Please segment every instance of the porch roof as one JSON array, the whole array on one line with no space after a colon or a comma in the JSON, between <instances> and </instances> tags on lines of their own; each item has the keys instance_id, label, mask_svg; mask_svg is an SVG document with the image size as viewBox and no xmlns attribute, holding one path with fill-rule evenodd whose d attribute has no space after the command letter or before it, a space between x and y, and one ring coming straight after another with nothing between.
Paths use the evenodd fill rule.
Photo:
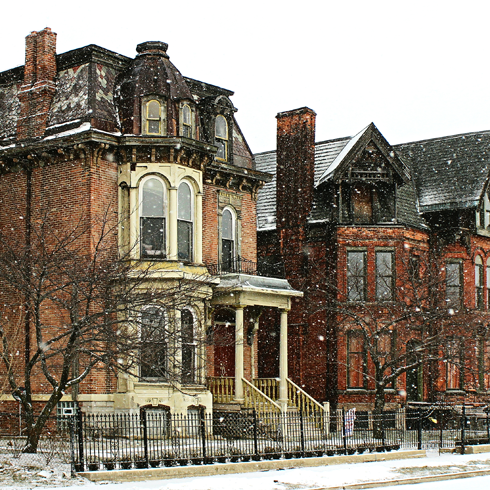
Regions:
<instances>
[{"instance_id":1,"label":"porch roof","mask_svg":"<svg viewBox=\"0 0 490 490\"><path fill-rule=\"evenodd\" d=\"M219 285L215 287L213 297L211 301L212 304L220 305L267 306L288 309L291 307L290 302L291 297L303 297L303 292L296 290L284 279L273 278L244 274L232 273L222 277Z\"/></svg>"}]
</instances>

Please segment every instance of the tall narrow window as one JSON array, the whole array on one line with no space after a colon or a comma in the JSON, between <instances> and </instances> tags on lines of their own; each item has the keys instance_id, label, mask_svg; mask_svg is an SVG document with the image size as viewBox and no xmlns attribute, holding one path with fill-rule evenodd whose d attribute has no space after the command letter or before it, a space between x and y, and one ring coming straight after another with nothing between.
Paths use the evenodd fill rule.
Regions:
<instances>
[{"instance_id":1,"label":"tall narrow window","mask_svg":"<svg viewBox=\"0 0 490 490\"><path fill-rule=\"evenodd\" d=\"M161 258L165 257L165 214L166 210L165 195L165 191L163 183L160 179L152 177L142 183L140 214L140 253L142 258Z\"/></svg>"},{"instance_id":2,"label":"tall narrow window","mask_svg":"<svg viewBox=\"0 0 490 490\"><path fill-rule=\"evenodd\" d=\"M146 105L146 134L161 134L161 105L159 101L155 100L150 100Z\"/></svg>"},{"instance_id":3,"label":"tall narrow window","mask_svg":"<svg viewBox=\"0 0 490 490\"><path fill-rule=\"evenodd\" d=\"M142 378L165 378L168 372L167 359L167 347L166 320L165 311L161 308L157 306L149 306L144 308L141 314L140 339L141 344L140 353L140 374Z\"/></svg>"},{"instance_id":4,"label":"tall narrow window","mask_svg":"<svg viewBox=\"0 0 490 490\"><path fill-rule=\"evenodd\" d=\"M367 367L367 356L363 333L357 330L351 330L347 332L347 388L354 388L363 389L367 388L367 379L366 375Z\"/></svg>"},{"instance_id":5,"label":"tall narrow window","mask_svg":"<svg viewBox=\"0 0 490 490\"><path fill-rule=\"evenodd\" d=\"M486 391L490 390L490 338L482 338L480 341L479 364L480 389Z\"/></svg>"},{"instance_id":6,"label":"tall narrow window","mask_svg":"<svg viewBox=\"0 0 490 490\"><path fill-rule=\"evenodd\" d=\"M218 115L215 121L215 141L218 148L216 157L221 160L228 161L228 142L229 138L228 133L228 125L226 120L224 116Z\"/></svg>"},{"instance_id":7,"label":"tall narrow window","mask_svg":"<svg viewBox=\"0 0 490 490\"><path fill-rule=\"evenodd\" d=\"M458 309L461 307L462 295L462 262L450 262L446 264L446 297L447 305L451 308Z\"/></svg>"},{"instance_id":8,"label":"tall narrow window","mask_svg":"<svg viewBox=\"0 0 490 490\"><path fill-rule=\"evenodd\" d=\"M192 312L188 309L184 309L181 313L182 351L182 384L191 384L195 382L196 376L196 347L194 329L194 318Z\"/></svg>"},{"instance_id":9,"label":"tall narrow window","mask_svg":"<svg viewBox=\"0 0 490 490\"><path fill-rule=\"evenodd\" d=\"M455 338L449 340L446 347L446 390L458 390L462 388L462 352L460 339Z\"/></svg>"},{"instance_id":10,"label":"tall narrow window","mask_svg":"<svg viewBox=\"0 0 490 490\"><path fill-rule=\"evenodd\" d=\"M347 251L347 295L348 301L366 301L366 275L367 271L366 266L366 259L367 255L366 251Z\"/></svg>"},{"instance_id":11,"label":"tall narrow window","mask_svg":"<svg viewBox=\"0 0 490 490\"><path fill-rule=\"evenodd\" d=\"M390 331L391 332L382 332L379 336L377 347L377 354L380 361L383 366L392 361L393 360L394 344L394 333ZM393 382L391 382L386 386L389 388L393 388ZM392 371L390 367L386 372L387 375L391 374Z\"/></svg>"},{"instance_id":12,"label":"tall narrow window","mask_svg":"<svg viewBox=\"0 0 490 490\"><path fill-rule=\"evenodd\" d=\"M225 208L222 215L221 226L221 268L224 272L228 272L234 270L235 252L235 219L234 215L230 209Z\"/></svg>"},{"instance_id":13,"label":"tall narrow window","mask_svg":"<svg viewBox=\"0 0 490 490\"><path fill-rule=\"evenodd\" d=\"M481 256L476 256L475 261L475 307L478 309L484 309L484 275L483 262Z\"/></svg>"},{"instance_id":14,"label":"tall narrow window","mask_svg":"<svg viewBox=\"0 0 490 490\"><path fill-rule=\"evenodd\" d=\"M179 185L178 192L178 211L177 215L178 221L178 256L179 260L192 261L193 236L193 204L191 187L187 182L183 182Z\"/></svg>"},{"instance_id":15,"label":"tall narrow window","mask_svg":"<svg viewBox=\"0 0 490 490\"><path fill-rule=\"evenodd\" d=\"M394 255L392 251L376 251L376 301L393 301L394 299Z\"/></svg>"},{"instance_id":16,"label":"tall narrow window","mask_svg":"<svg viewBox=\"0 0 490 490\"><path fill-rule=\"evenodd\" d=\"M192 138L192 113L189 105L185 103L182 107L182 113L181 111L182 119L182 136L189 138Z\"/></svg>"},{"instance_id":17,"label":"tall narrow window","mask_svg":"<svg viewBox=\"0 0 490 490\"><path fill-rule=\"evenodd\" d=\"M486 264L486 288L487 304L487 308L489 308L490 310L490 258L488 258Z\"/></svg>"}]
</instances>

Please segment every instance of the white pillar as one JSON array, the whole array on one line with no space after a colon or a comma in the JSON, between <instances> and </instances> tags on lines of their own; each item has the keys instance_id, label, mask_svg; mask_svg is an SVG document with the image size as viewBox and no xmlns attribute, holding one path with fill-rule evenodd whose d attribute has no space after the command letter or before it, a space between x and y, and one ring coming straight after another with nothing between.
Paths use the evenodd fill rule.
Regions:
<instances>
[{"instance_id":1,"label":"white pillar","mask_svg":"<svg viewBox=\"0 0 490 490\"><path fill-rule=\"evenodd\" d=\"M288 396L288 388L287 384L288 372L288 324L287 322L288 312L287 308L280 310L280 330L279 363L279 401L284 410L287 410Z\"/></svg>"},{"instance_id":2,"label":"white pillar","mask_svg":"<svg viewBox=\"0 0 490 490\"><path fill-rule=\"evenodd\" d=\"M178 260L177 235L177 193L178 189L175 187L171 187L168 192L169 196L168 203L168 217L169 223L168 225L169 235L167 238L168 242L169 258L171 260Z\"/></svg>"},{"instance_id":3,"label":"white pillar","mask_svg":"<svg viewBox=\"0 0 490 490\"><path fill-rule=\"evenodd\" d=\"M235 310L235 400L240 402L244 400L243 388L243 384L242 380L244 376L244 306L238 306Z\"/></svg>"}]
</instances>

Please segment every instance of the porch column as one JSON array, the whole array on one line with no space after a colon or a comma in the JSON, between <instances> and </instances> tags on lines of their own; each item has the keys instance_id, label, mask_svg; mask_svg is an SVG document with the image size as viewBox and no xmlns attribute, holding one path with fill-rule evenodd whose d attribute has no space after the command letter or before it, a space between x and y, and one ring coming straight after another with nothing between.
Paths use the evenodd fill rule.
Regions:
<instances>
[{"instance_id":1,"label":"porch column","mask_svg":"<svg viewBox=\"0 0 490 490\"><path fill-rule=\"evenodd\" d=\"M280 329L279 362L279 400L284 412L287 408L288 398L288 388L287 384L288 372L288 326L287 319L289 310L283 308L280 312Z\"/></svg>"},{"instance_id":2,"label":"porch column","mask_svg":"<svg viewBox=\"0 0 490 490\"><path fill-rule=\"evenodd\" d=\"M177 191L178 191L177 187L170 187L168 193L169 194L168 217L169 222L168 226L169 234L167 238L168 242L169 258L171 260L178 260L177 245Z\"/></svg>"},{"instance_id":3,"label":"porch column","mask_svg":"<svg viewBox=\"0 0 490 490\"><path fill-rule=\"evenodd\" d=\"M235 310L235 401L242 402L244 399L242 378L244 377L244 306L237 306Z\"/></svg>"}]
</instances>

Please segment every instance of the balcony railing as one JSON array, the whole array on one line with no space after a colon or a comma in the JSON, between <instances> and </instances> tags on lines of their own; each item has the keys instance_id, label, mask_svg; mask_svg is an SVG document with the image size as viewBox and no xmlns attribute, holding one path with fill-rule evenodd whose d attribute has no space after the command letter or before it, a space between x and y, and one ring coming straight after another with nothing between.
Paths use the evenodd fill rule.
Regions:
<instances>
[{"instance_id":1,"label":"balcony railing","mask_svg":"<svg viewBox=\"0 0 490 490\"><path fill-rule=\"evenodd\" d=\"M244 274L274 278L284 279L285 277L284 265L281 263L276 263L254 262L240 257L238 257L226 263L212 264L206 264L207 267L210 274L218 276L230 274Z\"/></svg>"}]
</instances>

